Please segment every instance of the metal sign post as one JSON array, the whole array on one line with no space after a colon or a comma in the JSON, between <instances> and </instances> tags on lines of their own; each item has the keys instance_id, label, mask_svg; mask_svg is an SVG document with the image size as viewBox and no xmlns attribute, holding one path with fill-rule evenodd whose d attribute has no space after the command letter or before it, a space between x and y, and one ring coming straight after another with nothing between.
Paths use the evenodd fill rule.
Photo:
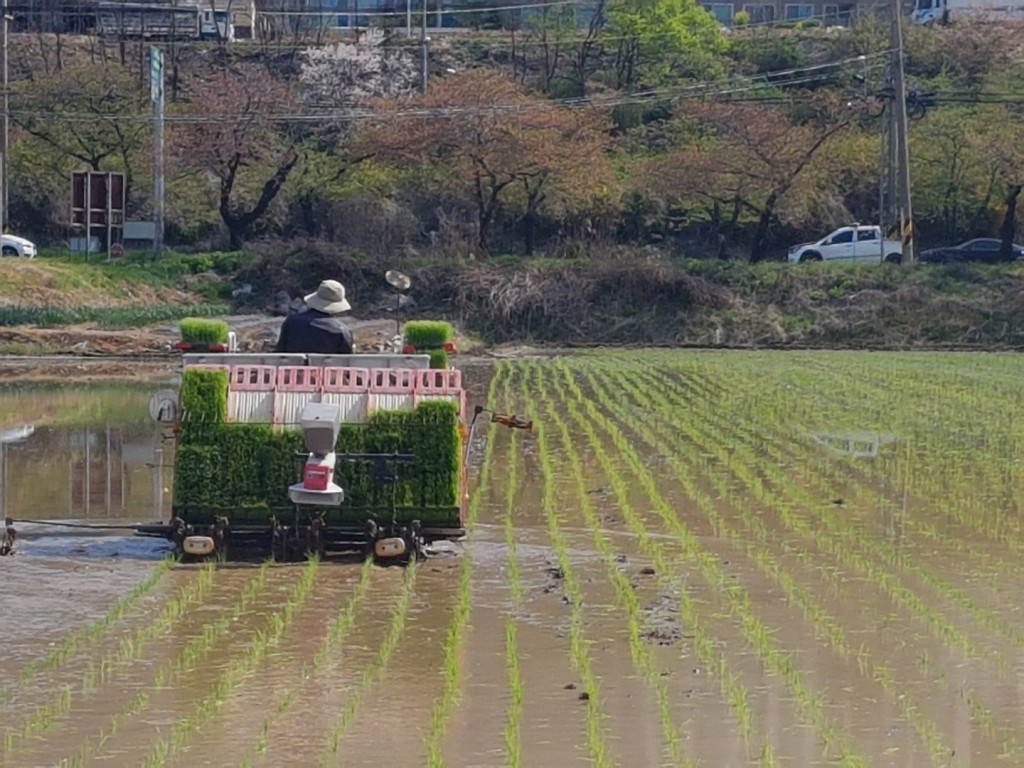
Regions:
<instances>
[{"instance_id":1,"label":"metal sign post","mask_svg":"<svg viewBox=\"0 0 1024 768\"><path fill-rule=\"evenodd\" d=\"M154 106L154 226L154 253L157 258L163 257L164 233L164 75L162 51L157 46L150 46L151 96Z\"/></svg>"}]
</instances>

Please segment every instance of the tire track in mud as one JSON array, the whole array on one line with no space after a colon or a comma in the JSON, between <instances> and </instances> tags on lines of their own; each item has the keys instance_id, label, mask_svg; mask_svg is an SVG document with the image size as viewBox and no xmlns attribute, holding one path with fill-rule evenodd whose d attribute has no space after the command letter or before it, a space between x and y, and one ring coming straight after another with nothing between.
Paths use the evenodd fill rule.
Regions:
<instances>
[{"instance_id":1,"label":"tire track in mud","mask_svg":"<svg viewBox=\"0 0 1024 768\"><path fill-rule=\"evenodd\" d=\"M442 749L442 740L451 714L458 702L460 687L464 681L460 671L459 656L465 641L473 600L473 573L474 563L470 546L463 549L459 572L458 594L451 624L444 642L443 677L443 691L433 710L425 743L429 768L440 768L445 765ZM480 479L471 498L467 512L466 537L468 542L472 542L484 495L489 489L493 467L495 437L493 433L487 436L483 457ZM504 364L499 366L492 378L486 396L488 404L495 402L499 388L503 387L504 401L508 401L508 385L510 365Z\"/></svg>"},{"instance_id":2,"label":"tire track in mud","mask_svg":"<svg viewBox=\"0 0 1024 768\"><path fill-rule=\"evenodd\" d=\"M26 663L18 673L14 682L0 689L0 708L6 709L18 692L27 687L41 677L62 668L79 653L85 652L115 628L130 610L152 592L176 562L176 558L169 556L162 559L154 570L144 579L136 584L129 594L122 597L100 618L66 636L58 646L47 653L45 657Z\"/></svg>"},{"instance_id":3,"label":"tire track in mud","mask_svg":"<svg viewBox=\"0 0 1024 768\"><path fill-rule=\"evenodd\" d=\"M484 507L473 545L478 565L475 572L472 628L462 657L470 680L445 739L445 753L454 765L494 764L504 744L509 765L514 762L518 729L518 760L521 765L571 765L589 763L587 752L580 747L587 739L587 707L579 699L579 691L565 689L577 676L567 648L568 609L559 584L551 575L557 564L544 511L542 474L536 442L530 433L493 427L498 450L494 458L495 472L507 471L515 464L515 484L504 483L504 496L495 496L492 506ZM527 368L517 362L509 364L509 400L491 404L522 415L529 401ZM515 622L514 644L509 638L509 625ZM517 661L508 661L513 651Z\"/></svg>"},{"instance_id":4,"label":"tire track in mud","mask_svg":"<svg viewBox=\"0 0 1024 768\"><path fill-rule=\"evenodd\" d=\"M17 725L5 727L2 751L0 751L0 765L5 764L29 742L37 741L43 735L54 730L70 710L77 699L95 694L103 685L107 684L139 657L152 642L181 622L191 608L202 603L214 586L214 566L210 564L199 569L194 579L180 589L151 622L139 627L130 635L122 638L115 649L104 652L99 659L89 661L78 685L65 684L57 691L51 694Z\"/></svg>"},{"instance_id":5,"label":"tire track in mud","mask_svg":"<svg viewBox=\"0 0 1024 768\"><path fill-rule=\"evenodd\" d=\"M504 748L506 765L569 764L586 761L586 754L576 746L586 740L586 707L576 690L566 690L566 684L577 678L571 663L562 650L567 611L558 582L549 574L555 561L543 518L537 521L535 511L541 511L540 482L522 482L540 476L540 467L534 461L534 441L521 431L491 426L489 434L495 450L487 464L493 467L487 489L474 497L480 505L480 515L470 547L474 563L472 615L460 655L462 683L457 706L452 710L442 744L444 760L453 765L493 765ZM525 367L502 362L509 374L500 392L491 395L488 405L498 411L522 413Z\"/></svg>"},{"instance_id":6,"label":"tire track in mud","mask_svg":"<svg viewBox=\"0 0 1024 768\"><path fill-rule=\"evenodd\" d=\"M548 527L548 533L554 548L563 587L569 607L569 623L568 632L570 659L578 675L582 689L581 698L585 702L587 714L586 740L590 758L598 768L613 765L607 741L605 709L598 679L594 672L593 657L584 634L583 597L580 578L571 560L569 543L561 526L565 507L560 504L559 489L543 425L540 421L541 409L532 398L527 405L527 414L536 426L536 446L541 468L543 493L542 502ZM527 366L532 376L528 388L535 391L543 378L538 365Z\"/></svg>"},{"instance_id":7,"label":"tire track in mud","mask_svg":"<svg viewBox=\"0 0 1024 768\"><path fill-rule=\"evenodd\" d=\"M507 710L505 727L503 732L506 756L510 768L519 768L521 763L522 741L523 687L518 637L520 613L524 598L513 513L520 483L519 433L513 429L509 434L504 495L503 499L504 507L502 518L503 539L506 549L507 575L511 601L511 608L505 620L505 658L510 698ZM512 401L510 383L504 400L504 409L508 412L515 411Z\"/></svg>"}]
</instances>

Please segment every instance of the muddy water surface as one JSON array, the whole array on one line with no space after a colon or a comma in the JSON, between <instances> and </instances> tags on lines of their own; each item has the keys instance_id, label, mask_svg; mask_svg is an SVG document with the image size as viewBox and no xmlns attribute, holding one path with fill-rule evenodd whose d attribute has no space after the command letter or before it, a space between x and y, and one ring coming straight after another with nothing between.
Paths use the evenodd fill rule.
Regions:
<instances>
[{"instance_id":1,"label":"muddy water surface","mask_svg":"<svg viewBox=\"0 0 1024 768\"><path fill-rule=\"evenodd\" d=\"M120 534L19 523L18 555L0 560L2 766L97 765L424 766L437 756L456 766L553 766L768 765L981 766L1024 764L1024 625L1019 604L1021 535L1017 516L1024 435L1012 419L995 419L1023 405L1007 362L996 356L968 366L944 359L927 380L915 356L861 359L651 354L608 358L592 383L587 362L567 360L584 399L594 399L606 420L579 421L588 412L546 362L498 387L496 410L555 412L561 420L539 419L532 433L482 426L479 447L493 440L488 486L479 489L476 526L470 539L419 565L412 583L401 569L364 568L353 561L278 566L162 567L166 544ZM16 519L115 523L161 519L169 512L172 453L146 408L155 385L0 389L0 504ZM926 409L899 393L923 384L894 389L875 382L933 380ZM492 367L469 370L470 404L484 402ZM462 634L453 633L462 599L469 600ZM542 430L552 455L542 462L537 443ZM522 385L549 376L540 394ZM571 596L564 566L579 589ZM848 375L825 381L833 367Z\"/></svg>"}]
</instances>

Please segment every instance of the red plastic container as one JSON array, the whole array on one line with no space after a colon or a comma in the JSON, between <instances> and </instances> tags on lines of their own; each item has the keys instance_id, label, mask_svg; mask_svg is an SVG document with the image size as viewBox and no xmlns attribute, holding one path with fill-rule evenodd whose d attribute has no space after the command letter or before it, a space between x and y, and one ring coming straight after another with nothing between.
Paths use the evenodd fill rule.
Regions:
<instances>
[{"instance_id":1,"label":"red plastic container","mask_svg":"<svg viewBox=\"0 0 1024 768\"><path fill-rule=\"evenodd\" d=\"M305 466L303 480L303 487L308 490L317 491L326 491L330 480L330 469L325 465L310 464Z\"/></svg>"}]
</instances>

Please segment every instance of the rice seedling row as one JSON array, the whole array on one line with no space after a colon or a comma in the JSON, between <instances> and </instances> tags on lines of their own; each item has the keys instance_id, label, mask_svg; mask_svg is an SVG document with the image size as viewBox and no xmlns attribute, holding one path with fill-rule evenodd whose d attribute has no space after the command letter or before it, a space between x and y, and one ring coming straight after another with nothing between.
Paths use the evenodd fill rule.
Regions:
<instances>
[{"instance_id":1,"label":"rice seedling row","mask_svg":"<svg viewBox=\"0 0 1024 768\"><path fill-rule=\"evenodd\" d=\"M175 557L169 556L162 559L146 578L136 584L130 592L118 599L115 603L103 616L84 627L67 635L56 648L52 649L44 658L27 663L19 673L16 682L0 691L0 707L9 702L14 692L46 672L58 670L75 654L101 637L105 631L114 626L136 604L152 591L168 571L177 561Z\"/></svg>"},{"instance_id":2,"label":"rice seedling row","mask_svg":"<svg viewBox=\"0 0 1024 768\"><path fill-rule=\"evenodd\" d=\"M755 728L754 717L749 704L749 691L740 681L739 676L729 671L725 656L719 651L720 645L707 631L704 620L683 578L679 574L678 559L669 557L664 546L653 539L631 501L628 482L619 471L615 462L606 450L590 419L580 409L580 400L568 396L561 403L577 426L586 436L588 445L597 458L615 496L628 528L636 537L641 549L654 563L661 582L672 590L679 590L681 620L691 637L696 656L705 667L717 675L721 691L736 719L738 731L748 746ZM759 751L762 756L762 765L772 765L770 744L763 743ZM659 692L659 707L663 707L662 718L666 716L663 694ZM562 423L557 414L553 417L556 423Z\"/></svg>"},{"instance_id":3,"label":"rice seedling row","mask_svg":"<svg viewBox=\"0 0 1024 768\"><path fill-rule=\"evenodd\" d=\"M904 434L905 441L914 445L913 454L892 469L898 472L912 465L915 471L905 471L905 480L911 492L924 497L943 498L943 510L953 515L965 530L1002 543L1011 550L1010 558L1018 558L1022 548L1020 518L1016 512L1020 507L1019 485L1013 468L1002 461L992 461L993 456L1012 456L1020 452L1021 436L1018 430L1005 431L1005 414L1020 410L1017 398L1001 398L986 391L986 397L961 398L955 410L946 406L945 411L969 415L969 419L951 420L941 432L914 430L915 396L920 397L922 390L909 377L890 398L888 417L893 428ZM875 392L869 382L847 387L856 396L871 397ZM871 412L881 419L883 411L871 405ZM932 400L943 403L943 395L932 392ZM1015 511L1009 516L1004 510L1009 504ZM992 413L984 414L986 406L994 406Z\"/></svg>"},{"instance_id":4,"label":"rice seedling row","mask_svg":"<svg viewBox=\"0 0 1024 768\"><path fill-rule=\"evenodd\" d=\"M255 671L265 658L268 651L279 643L290 626L296 613L306 602L311 594L320 563L319 558L311 558L302 570L294 587L280 608L269 616L266 629L257 629L243 652L236 655L208 693L194 705L192 712L178 720L167 737L157 740L141 764L147 768L165 765L169 758L188 745L189 741L199 727L206 723L226 702L235 687Z\"/></svg>"},{"instance_id":5,"label":"rice seedling row","mask_svg":"<svg viewBox=\"0 0 1024 768\"><path fill-rule=\"evenodd\" d=\"M508 457L506 468L502 520L509 588L511 592L512 610L505 620L505 657L510 697L503 735L507 762L512 768L517 768L521 765L523 700L524 692L519 651L517 614L523 603L523 584L520 570L514 518L517 496L520 489L520 446L518 430L509 432ZM506 411L511 410L510 384L506 389L503 407Z\"/></svg>"},{"instance_id":6,"label":"rice seedling row","mask_svg":"<svg viewBox=\"0 0 1024 768\"><path fill-rule=\"evenodd\" d=\"M786 492L798 494L798 504L806 509L814 509L844 478L840 470L827 462L816 466L802 484L795 484L790 475L777 467L787 463L810 464L815 449L803 442L769 430L759 430L759 447L756 456L749 446L751 441L721 434L711 439L710 446L717 447L719 458L725 461L729 458L723 451L723 446L730 445L735 453L743 453L747 461L731 462L741 470L748 466L763 465L762 473ZM989 632L998 633L1015 645L1024 648L1024 633L951 584L947 580L932 573L915 560L908 558L889 543L872 537L843 516L827 515L819 522L828 530L843 528L843 541L857 544L862 554L875 557L893 570L908 573L931 588L945 600L970 614ZM948 640L952 638L961 649L980 659L987 659L1005 669L1005 664L977 651L968 636L952 627L952 623L935 610L932 620L941 636ZM871 488L854 483L847 487L854 498L874 499ZM681 396L666 406L670 415L684 400L699 410L702 399ZM650 381L651 387L666 395L673 390L672 382L662 377ZM767 503L773 503L763 483L757 483L759 497ZM788 451L779 448L779 444L789 446ZM763 462L766 454L774 462ZM811 493L809 488L817 488L818 493ZM712 413L707 418L716 418Z\"/></svg>"},{"instance_id":7,"label":"rice seedling row","mask_svg":"<svg viewBox=\"0 0 1024 768\"><path fill-rule=\"evenodd\" d=\"M903 515L901 507L906 506L879 493L876 502L885 508L887 513L902 520L908 531L922 536L975 562L991 563L992 566L979 572L975 568L974 575L991 586L998 586L998 571L1003 570L991 553L957 537L950 537L940 532L935 524ZM838 484L830 489L834 492L844 480L852 485L861 484L868 496L879 479L866 476L854 459L840 460L834 456L826 461L813 444L796 462L790 457L784 460L789 464L804 468L804 475L809 481L822 480L826 473ZM745 377L738 384L738 391L710 384L706 376L701 379L702 386L695 388L693 376L687 379L687 390L676 389L689 404L720 403L722 413L736 413L738 404L756 399L756 391L741 386L749 379ZM773 426L760 431L757 438L768 438L774 433L782 446L803 439L791 431L783 432ZM672 385L682 369L643 365L652 373L661 373L660 379L670 378ZM717 418L735 431L742 429L742 419L721 419L720 413ZM798 407L791 409L789 422L802 415ZM752 442L753 432L745 431L746 442ZM689 398L690 394L698 395L696 401ZM895 484L898 490L902 485L902 479Z\"/></svg>"},{"instance_id":8,"label":"rice seedling row","mask_svg":"<svg viewBox=\"0 0 1024 768\"><path fill-rule=\"evenodd\" d=\"M703 547L690 528L676 516L672 507L658 489L654 478L622 432L579 389L572 372L563 362L555 366L561 372L564 391L569 391L584 405L590 417L604 428L623 459L631 466L638 481L647 492L652 503L670 530L684 544L687 555L697 563L708 584L714 586L725 599L737 618L741 631L755 651L767 670L778 676L789 688L799 710L817 730L828 751L833 752L842 765L865 765L864 758L853 750L846 737L827 713L821 696L813 693L807 685L792 655L779 647L770 630L753 612L751 599L744 587L722 569L715 557ZM713 506L696 487L695 483L684 483L687 492L702 508L706 515L718 515Z\"/></svg>"},{"instance_id":9,"label":"rice seedling row","mask_svg":"<svg viewBox=\"0 0 1024 768\"><path fill-rule=\"evenodd\" d=\"M561 443L557 453L567 458L575 486L578 508L592 533L595 546L604 562L609 579L615 591L619 607L625 610L627 619L627 639L634 665L654 690L668 755L674 765L694 765L683 753L682 738L675 723L668 689L649 649L641 636L641 609L635 589L619 565L618 553L606 534L602 533L602 525L595 512L587 490L582 466L567 425L554 407L545 377L541 377L539 389L535 390L544 407L540 429L550 422Z\"/></svg>"},{"instance_id":10,"label":"rice seedling row","mask_svg":"<svg viewBox=\"0 0 1024 768\"><path fill-rule=\"evenodd\" d=\"M569 624L570 659L579 676L587 706L587 739L590 758L600 768L606 768L612 765L606 741L599 683L593 671L592 659L583 630L583 605L582 586L570 560L568 542L561 528L561 514L555 468L549 448L546 431L541 423L535 437L542 478L542 505L548 531L562 577L563 588L570 607ZM529 387L534 390L539 387L542 375L537 364L527 364ZM541 406L532 397L527 406L528 417L538 425Z\"/></svg>"},{"instance_id":11,"label":"rice seedling row","mask_svg":"<svg viewBox=\"0 0 1024 768\"><path fill-rule=\"evenodd\" d=\"M1017 488L1019 483L1014 483L1001 463L983 459L987 452L949 450L950 440L935 440L931 431L922 432L920 426L936 411L943 413L943 433L980 442L987 441L989 435L1000 431L990 429L991 425L1004 423L1006 413L1019 409L1019 394L1005 399L995 396L978 397L972 387L951 387L948 381L926 386L918 383L918 377L880 372L869 381L862 376L856 376L840 361L838 369L831 372L837 379L829 398L842 397L848 408L886 427L885 431L899 431L907 442L919 446L913 456L913 465L919 469L904 478L911 490L925 497L942 495L945 510L950 512L965 529L1001 542L1017 554L1024 550L1019 517L1008 518L997 499L988 498L982 491L990 487ZM1001 446L1000 455L1014 455L1020 450L1021 434L1014 432L1009 446ZM954 483L960 477L971 478L963 488Z\"/></svg>"},{"instance_id":12,"label":"rice seedling row","mask_svg":"<svg viewBox=\"0 0 1024 768\"><path fill-rule=\"evenodd\" d=\"M431 722L426 738L429 765L433 768L439 768L445 764L442 752L442 739L447 721L457 701L460 672L458 658L464 640L469 619L472 596L473 562L471 551L467 548L463 553L459 571L458 595L453 612L453 618L446 634L443 650L443 690L432 711ZM467 511L466 530L470 538L479 515L481 501L488 489L491 479L495 441L492 434L486 442L480 479ZM507 364L499 366L491 380L487 395L487 402L497 402L497 393L500 386L504 387L503 401L508 402L508 379L510 368Z\"/></svg>"},{"instance_id":13,"label":"rice seedling row","mask_svg":"<svg viewBox=\"0 0 1024 768\"><path fill-rule=\"evenodd\" d=\"M263 591L272 561L264 562L254 576L244 585L238 598L217 621L204 626L201 633L190 639L176 656L165 663L156 673L153 685L154 689L163 689L179 680L184 675L197 669L218 641L223 638L227 631L255 601ZM89 739L69 757L62 758L60 765L64 768L78 768L118 732L127 720L142 713L152 700L148 692L142 691L127 702L124 707L112 716L110 723Z\"/></svg>"},{"instance_id":14,"label":"rice seedling row","mask_svg":"<svg viewBox=\"0 0 1024 768\"><path fill-rule=\"evenodd\" d=\"M945 509L966 529L1006 545L1016 557L1024 550L1019 515L1006 515L1004 499L1014 499L1020 485L1012 469L1004 463L991 460L991 452L983 450L951 450L947 440L933 441L925 434L913 438L914 446L920 446L913 457L913 467L926 470L905 471L905 480L912 493L935 496L941 491ZM1016 455L1020 450L1021 434L992 428L1005 422L1005 414L1019 410L1020 400L989 395L984 398L960 398L955 411L970 415L969 420L948 426L944 432L981 449L991 440L990 435L1010 438L1007 443L996 446L995 455ZM892 405L898 412L896 426L912 435L913 423L905 414L912 414L913 397L919 390L912 379L906 382ZM870 384L865 383L851 389L855 396L873 394ZM958 478L969 478L968 483L958 484ZM939 467L943 471L933 472L929 467ZM992 407L991 413L985 415L985 407ZM910 466L909 460L896 469Z\"/></svg>"},{"instance_id":15,"label":"rice seedling row","mask_svg":"<svg viewBox=\"0 0 1024 768\"><path fill-rule=\"evenodd\" d=\"M675 560L667 556L663 546L651 538L642 520L633 507L629 497L628 483L606 451L590 420L580 411L578 399L567 398L563 403L578 427L586 434L588 443L596 455L616 498L630 531L636 535L642 551L652 559L663 582L678 590L680 595L680 613L683 624L692 637L692 642L696 656L705 667L716 674L723 695L736 718L738 731L748 745L755 728L754 717L749 705L749 692L737 676L728 670L725 656L718 650L720 646L705 628L702 615L683 580L676 575ZM761 764L766 766L774 764L770 745L766 742L760 746Z\"/></svg>"},{"instance_id":16,"label":"rice seedling row","mask_svg":"<svg viewBox=\"0 0 1024 768\"><path fill-rule=\"evenodd\" d=\"M713 472L705 462L701 475L710 479L716 491L738 511L747 531L739 531L720 518L715 525L720 537L738 543L764 574L780 587L790 602L800 608L819 636L825 637L834 651L842 658L850 658L852 651L844 630L838 619L828 612L765 547L775 538L762 522L743 505L743 499L735 493L720 472ZM661 408L646 396L647 388L637 387L637 376L617 377L610 381L598 373L589 380L596 392L601 382L629 391L631 396L648 411L649 444L659 451L678 477L689 474L693 482L693 472L676 458L685 446L674 436L676 429L695 445L705 448L729 444L722 442L709 444L685 421L672 416L680 411L676 406ZM857 655L857 664L861 671L877 681L913 725L934 758L939 759L950 754L951 749L943 742L936 724L922 713L902 686L897 685L888 672L880 667L876 669L862 647ZM620 418L625 414L617 407L619 414ZM675 430L666 429L670 424Z\"/></svg>"},{"instance_id":17,"label":"rice seedling row","mask_svg":"<svg viewBox=\"0 0 1024 768\"><path fill-rule=\"evenodd\" d=\"M760 536L756 536L753 542L728 525L716 513L712 513L714 527L718 535L739 545L767 576L780 586L791 601L802 609L820 635L828 638L831 644L843 655L848 654L848 646L842 629L838 622L810 597L768 552L759 547L767 538L764 526L760 525ZM588 379L596 400L610 413L617 414L624 424L629 422L631 416L622 410L620 398L612 397L611 392L617 389L635 391L630 385L631 376L616 377L614 381L609 382L593 370L588 370ZM649 445L662 452L662 456L679 477L688 478L691 483L695 482L694 472L677 460L677 453L663 451L664 447L675 442L674 436L665 431L655 429L651 435L641 434ZM667 414L650 410L649 415L651 424L667 422ZM711 500L704 494L697 499L703 501L702 507L706 510L711 507ZM708 465L704 462L699 469L705 477L708 473ZM720 493L725 490L721 482L715 486ZM719 666L724 667L724 659L720 659ZM657 441L651 438L657 434ZM750 517L748 512L744 517Z\"/></svg>"},{"instance_id":18,"label":"rice seedling row","mask_svg":"<svg viewBox=\"0 0 1024 768\"><path fill-rule=\"evenodd\" d=\"M95 692L97 685L109 681L116 670L138 658L153 639L161 636L184 615L190 607L201 603L214 584L215 564L209 563L200 568L195 579L170 600L153 622L137 629L131 636L122 639L114 650L107 652L97 661L91 661L84 672L78 692L79 696ZM54 728L60 718L70 710L74 695L74 687L66 684L19 725L7 730L4 735L3 749L0 759L6 759L27 741Z\"/></svg>"},{"instance_id":19,"label":"rice seedling row","mask_svg":"<svg viewBox=\"0 0 1024 768\"><path fill-rule=\"evenodd\" d=\"M364 671L356 686L352 691L330 732L317 764L321 768L337 762L342 738L358 712L363 697L384 673L403 634L408 616L410 603L415 591L417 567L412 565L406 569L401 593L391 609L391 620L385 635L378 649L377 657Z\"/></svg>"},{"instance_id":20,"label":"rice seedling row","mask_svg":"<svg viewBox=\"0 0 1024 768\"><path fill-rule=\"evenodd\" d=\"M374 567L372 559L366 559L361 567L359 576L350 598L334 619L311 660L304 663L298 676L301 685L311 680L322 671L329 661L333 659L355 625L357 612L368 594ZM296 700L298 689L293 687L277 698L260 725L257 741L243 755L240 765L244 768L251 765L256 754L265 753L269 744L271 728L275 720L285 714Z\"/></svg>"},{"instance_id":21,"label":"rice seedling row","mask_svg":"<svg viewBox=\"0 0 1024 768\"><path fill-rule=\"evenodd\" d=\"M971 704L974 718L982 729L989 735L996 733L1007 751L1012 754L1019 754L1021 745L1014 735L1005 729L996 730L990 725L986 725L989 719L988 711L969 687L965 685L962 688L963 699ZM948 750L934 742L934 726L928 726L922 721L918 709L910 709L919 728L923 726L928 727L921 735L933 734L927 738L933 743L930 749L934 755L948 754ZM729 440L723 436L719 436L714 444L720 446L731 445L738 450L747 447L742 440ZM757 480L751 484L761 490L760 498L771 507L780 508L780 502L765 495L764 486ZM896 685L886 670L879 668L876 676L887 688ZM650 382L650 389L664 394L667 382L663 381ZM969 654L972 648L969 640L961 634L957 634L960 640L958 645ZM950 632L957 633L948 622L942 626L947 630L938 636L948 642ZM674 401L665 408L665 414L678 413L679 403ZM900 697L901 706L909 704L906 692L893 688ZM735 471L746 466L744 462L732 461L731 466ZM858 656L858 663L866 665L866 656L862 649ZM803 499L802 504L806 507L811 501ZM984 660L989 657L981 657L975 652L973 656ZM750 461L757 462L758 459L747 456ZM719 457L726 461L728 457L721 455ZM899 562L905 562L898 558L893 558ZM922 603L917 597L917 604ZM761 450L765 449L762 443Z\"/></svg>"}]
</instances>

